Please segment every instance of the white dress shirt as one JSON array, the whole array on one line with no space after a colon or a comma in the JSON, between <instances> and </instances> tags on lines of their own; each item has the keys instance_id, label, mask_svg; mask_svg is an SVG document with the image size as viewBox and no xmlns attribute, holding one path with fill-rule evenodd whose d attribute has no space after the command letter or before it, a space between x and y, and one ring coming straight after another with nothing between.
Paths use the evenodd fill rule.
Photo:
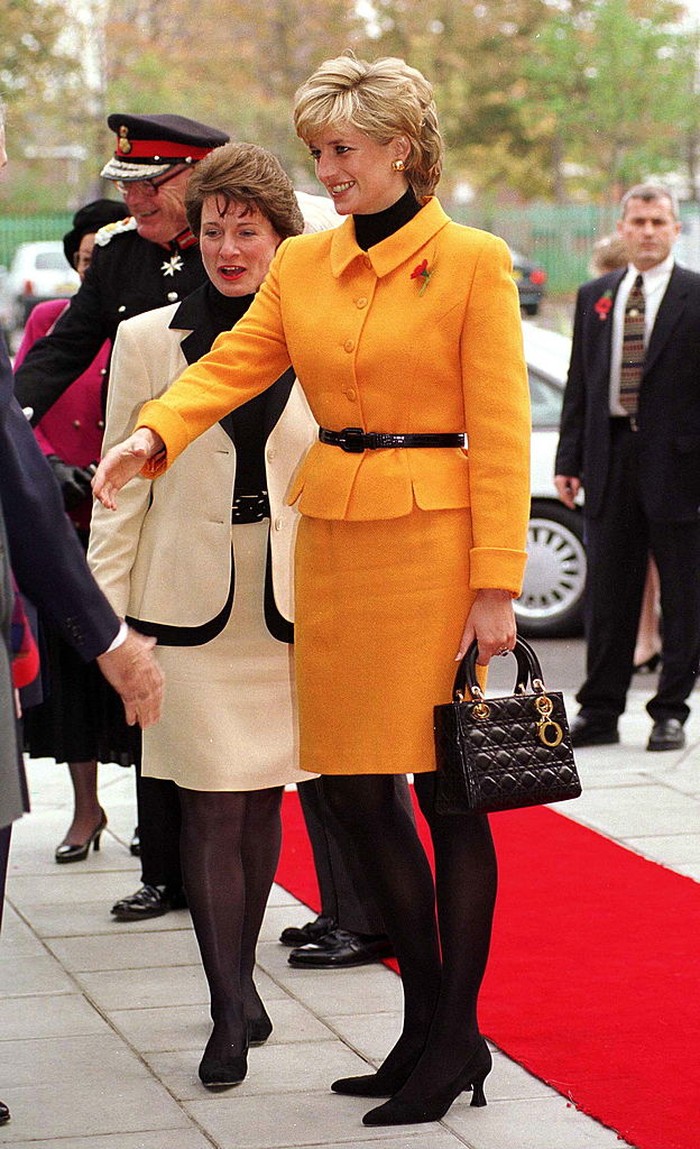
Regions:
<instances>
[{"instance_id":1,"label":"white dress shirt","mask_svg":"<svg viewBox=\"0 0 700 1149\"><path fill-rule=\"evenodd\" d=\"M641 273L634 265L630 264L617 292L612 317L613 322L610 367L610 416L623 416L627 414L620 403L620 379L625 308L629 294L638 275L642 275L645 304L645 347L648 346L660 303L667 288L674 265L673 255L669 255L664 261L652 268Z\"/></svg>"}]
</instances>

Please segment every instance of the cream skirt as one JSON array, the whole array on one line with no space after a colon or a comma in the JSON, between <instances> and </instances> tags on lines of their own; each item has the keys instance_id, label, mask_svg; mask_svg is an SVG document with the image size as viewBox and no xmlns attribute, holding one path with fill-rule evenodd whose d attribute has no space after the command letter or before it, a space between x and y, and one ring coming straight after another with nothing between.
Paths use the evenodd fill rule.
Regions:
<instances>
[{"instance_id":1,"label":"cream skirt","mask_svg":"<svg viewBox=\"0 0 700 1149\"><path fill-rule=\"evenodd\" d=\"M156 653L165 676L165 700L162 721L144 731L143 776L171 779L183 788L207 791L243 791L280 786L310 777L298 769L298 744L292 648L270 636L264 621L264 583L269 522L232 526L235 569L235 595L231 615L223 632L202 646L157 646Z\"/></svg>"}]
</instances>

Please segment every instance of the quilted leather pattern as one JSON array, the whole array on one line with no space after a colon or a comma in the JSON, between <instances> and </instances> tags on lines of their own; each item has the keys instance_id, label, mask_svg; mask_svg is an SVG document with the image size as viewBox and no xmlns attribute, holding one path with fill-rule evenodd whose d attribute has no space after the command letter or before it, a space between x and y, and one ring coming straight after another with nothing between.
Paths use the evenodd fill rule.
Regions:
<instances>
[{"instance_id":1,"label":"quilted leather pattern","mask_svg":"<svg viewBox=\"0 0 700 1149\"><path fill-rule=\"evenodd\" d=\"M561 801L578 797L582 790L574 760L565 708L561 692L545 691L553 706L551 718L563 731L563 739L557 747L544 745L538 734L539 714L534 702L540 695L534 693L487 699L489 718L478 718L473 711L479 704L472 701L456 701L433 708L437 769L436 807L439 813L489 812Z\"/></svg>"}]
</instances>

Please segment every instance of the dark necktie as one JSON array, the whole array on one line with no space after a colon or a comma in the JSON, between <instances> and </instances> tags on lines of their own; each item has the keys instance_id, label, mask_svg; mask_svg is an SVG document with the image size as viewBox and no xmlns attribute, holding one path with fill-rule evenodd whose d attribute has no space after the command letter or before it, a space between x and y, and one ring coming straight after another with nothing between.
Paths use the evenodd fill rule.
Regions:
<instances>
[{"instance_id":1,"label":"dark necktie","mask_svg":"<svg viewBox=\"0 0 700 1149\"><path fill-rule=\"evenodd\" d=\"M642 275L638 274L626 302L624 319L620 384L620 404L628 415L633 416L637 413L639 392L645 352L645 301Z\"/></svg>"}]
</instances>

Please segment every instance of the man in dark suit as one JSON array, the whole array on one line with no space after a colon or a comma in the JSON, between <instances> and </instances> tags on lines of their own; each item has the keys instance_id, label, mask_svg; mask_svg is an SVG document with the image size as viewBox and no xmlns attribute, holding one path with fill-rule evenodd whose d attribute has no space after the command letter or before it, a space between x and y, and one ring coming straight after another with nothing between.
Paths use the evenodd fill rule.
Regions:
<instances>
[{"instance_id":1,"label":"man in dark suit","mask_svg":"<svg viewBox=\"0 0 700 1149\"><path fill-rule=\"evenodd\" d=\"M619 742L618 717L623 712L633 671L633 657L648 554L655 558L660 575L663 624L662 666L657 691L646 707L653 724L646 749L653 751L677 750L685 744L684 725L700 658L700 276L674 264L672 250L681 228L672 194L660 185L646 184L633 187L622 200L618 231L626 244L630 265L586 284L578 292L570 368L563 407L555 480L561 500L570 508L583 485L588 569L587 602L587 677L577 696L581 709L571 728L574 746L597 745Z\"/></svg>"}]
</instances>

